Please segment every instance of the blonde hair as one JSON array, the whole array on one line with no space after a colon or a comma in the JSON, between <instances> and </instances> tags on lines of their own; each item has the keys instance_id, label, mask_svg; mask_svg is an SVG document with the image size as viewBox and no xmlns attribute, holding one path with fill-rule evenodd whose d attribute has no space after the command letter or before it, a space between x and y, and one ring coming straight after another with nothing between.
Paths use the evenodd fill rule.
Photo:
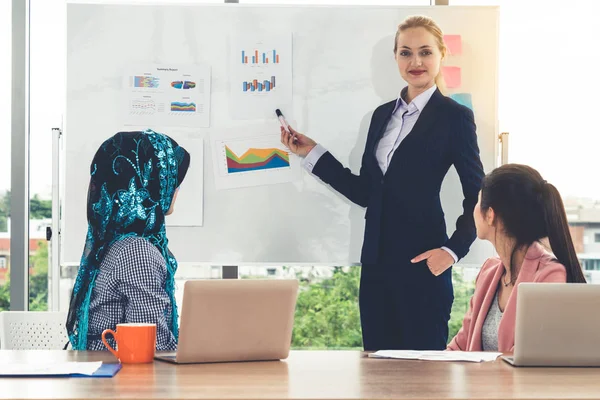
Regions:
<instances>
[{"instance_id":1,"label":"blonde hair","mask_svg":"<svg viewBox=\"0 0 600 400\"><path fill-rule=\"evenodd\" d=\"M441 29L434 20L426 16L415 15L407 17L403 22L399 24L395 37L394 48L394 54L397 54L397 43L400 33L408 29L421 27L425 29L434 36L438 47L443 59L444 59L448 51L443 38L443 33ZM435 79L436 85L441 89L445 89L445 84L441 70L441 68Z\"/></svg>"}]
</instances>

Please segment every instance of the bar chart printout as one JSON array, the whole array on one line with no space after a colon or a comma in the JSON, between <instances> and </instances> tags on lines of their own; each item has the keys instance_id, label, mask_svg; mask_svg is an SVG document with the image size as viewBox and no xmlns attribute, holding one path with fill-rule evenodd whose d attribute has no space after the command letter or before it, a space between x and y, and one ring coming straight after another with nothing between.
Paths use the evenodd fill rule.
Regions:
<instances>
[{"instance_id":1,"label":"bar chart printout","mask_svg":"<svg viewBox=\"0 0 600 400\"><path fill-rule=\"evenodd\" d=\"M271 76L269 80L264 80L260 81L257 79L252 80L243 82L242 87L242 92L269 92L275 89L276 85L276 76Z\"/></svg>"},{"instance_id":2,"label":"bar chart printout","mask_svg":"<svg viewBox=\"0 0 600 400\"><path fill-rule=\"evenodd\" d=\"M292 37L291 32L279 33L272 34L248 35L236 37L231 41L231 52L230 63L231 112L234 119L257 119L272 118L275 108L292 109Z\"/></svg>"},{"instance_id":3,"label":"bar chart printout","mask_svg":"<svg viewBox=\"0 0 600 400\"><path fill-rule=\"evenodd\" d=\"M248 53L245 50L241 50L241 60L242 64L270 64L280 64L280 57L276 49L271 52L263 52L256 49Z\"/></svg>"}]
</instances>

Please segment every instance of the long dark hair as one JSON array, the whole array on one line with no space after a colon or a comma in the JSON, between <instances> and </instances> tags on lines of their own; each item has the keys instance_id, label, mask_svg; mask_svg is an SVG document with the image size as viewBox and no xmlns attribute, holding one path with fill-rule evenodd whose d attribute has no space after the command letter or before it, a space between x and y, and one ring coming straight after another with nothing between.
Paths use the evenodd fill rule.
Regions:
<instances>
[{"instance_id":1,"label":"long dark hair","mask_svg":"<svg viewBox=\"0 0 600 400\"><path fill-rule=\"evenodd\" d=\"M515 164L507 164L495 169L483 179L482 184L480 209L484 213L491 207L502 222L507 235L516 241L515 246L512 251L510 261L511 280L516 281L516 267L514 263L514 257L517 250L542 239L548 237L552 251L558 261L565 266L567 274L567 282L586 283L572 240L562 199L556 187L543 179L537 170L525 165Z\"/></svg>"}]
</instances>

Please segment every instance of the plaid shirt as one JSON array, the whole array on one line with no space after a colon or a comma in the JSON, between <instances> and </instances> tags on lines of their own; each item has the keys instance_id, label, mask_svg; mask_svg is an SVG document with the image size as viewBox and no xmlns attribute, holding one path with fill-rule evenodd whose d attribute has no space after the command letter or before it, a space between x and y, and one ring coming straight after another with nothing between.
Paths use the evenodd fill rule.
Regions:
<instances>
[{"instance_id":1,"label":"plaid shirt","mask_svg":"<svg viewBox=\"0 0 600 400\"><path fill-rule=\"evenodd\" d=\"M100 339L94 339L106 329L115 330L117 323L157 323L157 335L156 350L176 351L177 343L169 327L169 322L171 318L171 301L165 289L167 274L166 261L157 248L144 238L136 237L128 237L116 242L111 246L102 262L91 297L89 316L89 331L90 339L87 346L87 350L107 350ZM106 337L110 345L116 347L111 334Z\"/></svg>"}]
</instances>

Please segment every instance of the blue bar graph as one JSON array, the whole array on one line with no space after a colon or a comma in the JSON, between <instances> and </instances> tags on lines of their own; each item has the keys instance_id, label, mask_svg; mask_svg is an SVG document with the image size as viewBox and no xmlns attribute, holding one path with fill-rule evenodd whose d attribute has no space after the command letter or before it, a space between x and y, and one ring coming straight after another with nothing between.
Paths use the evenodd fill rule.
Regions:
<instances>
[{"instance_id":1,"label":"blue bar graph","mask_svg":"<svg viewBox=\"0 0 600 400\"><path fill-rule=\"evenodd\" d=\"M242 89L243 92L270 92L274 90L276 86L275 83L275 76L271 76L271 80L264 79L260 81L256 79L251 81L247 81L243 82Z\"/></svg>"},{"instance_id":2,"label":"blue bar graph","mask_svg":"<svg viewBox=\"0 0 600 400\"><path fill-rule=\"evenodd\" d=\"M252 64L257 64L261 63L258 50L256 50L250 54L253 54L250 59L245 50L241 50L241 58L242 64L249 64L249 62ZM261 52L262 56L262 64L271 64L269 63L278 64L279 62L279 55L276 50L272 50L272 55L273 57L271 61L266 55L271 53L269 51Z\"/></svg>"}]
</instances>

